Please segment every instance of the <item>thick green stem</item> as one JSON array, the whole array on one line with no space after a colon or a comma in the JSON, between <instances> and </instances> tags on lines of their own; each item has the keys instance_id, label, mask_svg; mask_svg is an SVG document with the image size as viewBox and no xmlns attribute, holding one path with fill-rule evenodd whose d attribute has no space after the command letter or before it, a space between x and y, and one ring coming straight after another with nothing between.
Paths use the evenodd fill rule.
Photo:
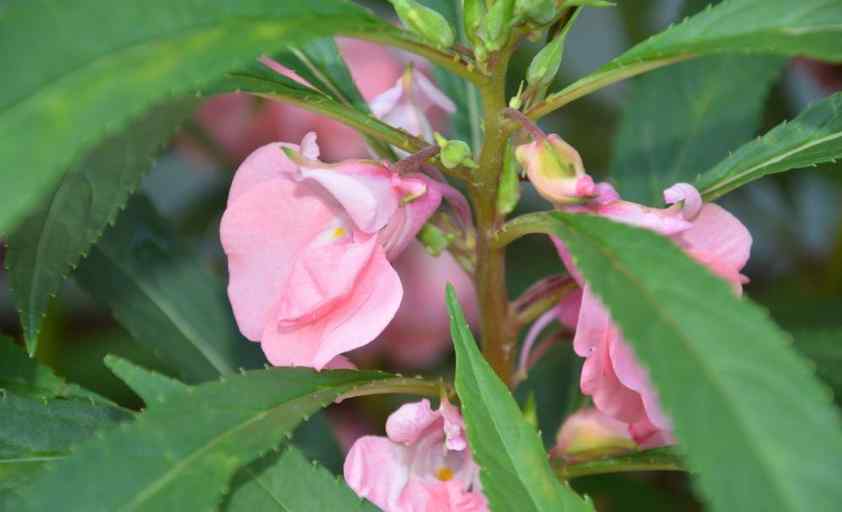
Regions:
<instances>
[{"instance_id":1,"label":"thick green stem","mask_svg":"<svg viewBox=\"0 0 842 512\"><path fill-rule=\"evenodd\" d=\"M686 471L681 459L671 448L660 448L622 456L610 457L570 464L560 464L555 467L558 478L564 480L585 476L611 473L641 471Z\"/></svg>"}]
</instances>

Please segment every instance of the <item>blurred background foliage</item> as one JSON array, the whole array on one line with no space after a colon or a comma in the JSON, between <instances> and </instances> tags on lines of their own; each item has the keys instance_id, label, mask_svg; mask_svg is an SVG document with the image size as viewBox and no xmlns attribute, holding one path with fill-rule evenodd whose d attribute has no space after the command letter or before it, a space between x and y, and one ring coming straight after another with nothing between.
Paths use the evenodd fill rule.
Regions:
<instances>
[{"instance_id":1,"label":"blurred background foliage","mask_svg":"<svg viewBox=\"0 0 842 512\"><path fill-rule=\"evenodd\" d=\"M753 57L710 57L670 67L612 86L577 101L541 121L545 131L558 133L580 151L589 172L600 179L614 180L627 198L660 206L651 193L658 190L642 170L648 166L665 175L672 169L705 169L748 140L801 111L812 102L842 88L842 67L796 59L791 61ZM818 369L819 376L838 389L842 384L838 343L842 320L842 183L840 163L770 177L744 187L720 201L748 226L754 238L751 262L745 272L751 279L745 293L768 308L775 320L795 335L797 348L828 363ZM162 356L155 343L137 344L137 334L166 343L167 325L122 326L113 313L94 301L87 291L103 285L93 277L98 273L108 279L100 249L95 249L51 303L36 356L60 375L129 407L138 408L143 402L106 368L101 360L108 352L174 376L183 371L172 358ZM155 220L167 227L154 244L176 260L154 257L137 263L139 273L161 272L164 279L182 275L184 268L191 267L223 284L225 265L218 238L218 225L235 163L220 159L200 163L172 150L158 158L139 191L151 200L163 219ZM625 49L699 9L706 2L677 0L619 1L615 8L585 9L570 33L561 70L550 90L556 90L601 65ZM702 510L690 493L687 477L676 472L588 477L573 481L574 487L593 496L599 510ZM544 442L550 445L564 416L582 403L577 391L580 363L566 344L559 344L550 349L517 392L522 401L534 395ZM511 295L516 296L539 278L562 271L554 249L545 237L527 237L515 243L508 252L508 282ZM297 431L295 439L305 452L336 472L341 468L342 455L322 413ZM379 397L344 404L327 414L336 418L348 414L366 418L372 432L382 428L384 417L394 409L396 399ZM20 325L10 297L6 273L0 271L0 333L20 338ZM512 95L542 40L522 46L513 60L508 87ZM522 199L515 214L550 207L523 181ZM263 361L256 344L242 342L237 358L246 367L260 367ZM446 375L453 370L450 357L427 373ZM427 4L452 15L449 0L426 0ZM386 15L386 2L361 2ZM825 329L828 335L816 340L815 328ZM650 137L666 147L641 144ZM201 381L202 375L180 375L187 380ZM188 123L182 130L195 134L196 127ZM189 288L182 299L191 300ZM692 123L681 122L690 114Z\"/></svg>"}]
</instances>

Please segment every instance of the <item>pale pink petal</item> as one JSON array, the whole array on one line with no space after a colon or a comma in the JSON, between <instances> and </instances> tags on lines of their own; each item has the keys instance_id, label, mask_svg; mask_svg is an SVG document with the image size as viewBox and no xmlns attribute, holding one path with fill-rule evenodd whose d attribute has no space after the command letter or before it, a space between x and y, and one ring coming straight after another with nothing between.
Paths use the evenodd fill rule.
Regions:
<instances>
[{"instance_id":1,"label":"pale pink petal","mask_svg":"<svg viewBox=\"0 0 842 512\"><path fill-rule=\"evenodd\" d=\"M621 200L599 206L594 213L618 222L642 228L649 229L665 236L670 236L689 229L692 225L682 217L680 210L661 209L651 208L634 203Z\"/></svg>"},{"instance_id":2,"label":"pale pink petal","mask_svg":"<svg viewBox=\"0 0 842 512\"><path fill-rule=\"evenodd\" d=\"M324 367L325 369L338 370L356 370L357 366L345 356L339 355L328 362Z\"/></svg>"},{"instance_id":3,"label":"pale pink petal","mask_svg":"<svg viewBox=\"0 0 842 512\"><path fill-rule=\"evenodd\" d=\"M663 191L663 195L664 199L667 204L674 204L683 201L682 214L686 220L692 220L697 216L703 205L701 195L695 187L686 183L678 183Z\"/></svg>"},{"instance_id":4,"label":"pale pink petal","mask_svg":"<svg viewBox=\"0 0 842 512\"><path fill-rule=\"evenodd\" d=\"M401 189L412 188L420 192L421 196L413 199L399 208L379 235L379 239L384 248L389 259L393 260L399 256L415 238L418 233L430 217L440 206L442 198L439 187L435 186L433 180L426 176L419 174L414 174L404 178L399 178Z\"/></svg>"},{"instance_id":5,"label":"pale pink petal","mask_svg":"<svg viewBox=\"0 0 842 512\"><path fill-rule=\"evenodd\" d=\"M621 383L626 386L638 392L642 392L650 387L649 381L647 373L640 365L630 346L625 341L618 337L611 340L609 348L609 352L614 370Z\"/></svg>"},{"instance_id":6,"label":"pale pink petal","mask_svg":"<svg viewBox=\"0 0 842 512\"><path fill-rule=\"evenodd\" d=\"M386 114L396 108L403 94L403 88L399 80L395 85L377 96L370 102L370 108L375 117L382 118L386 116Z\"/></svg>"},{"instance_id":7,"label":"pale pink petal","mask_svg":"<svg viewBox=\"0 0 842 512\"><path fill-rule=\"evenodd\" d=\"M314 321L301 325L283 326L270 323L262 334L261 345L269 361L275 366L305 366L320 369L336 356L367 344L379 335L394 316L400 304L403 292L399 278L378 246L365 268L358 277L354 288L343 301Z\"/></svg>"},{"instance_id":8,"label":"pale pink petal","mask_svg":"<svg viewBox=\"0 0 842 512\"><path fill-rule=\"evenodd\" d=\"M629 426L603 413L595 408L587 408L578 411L565 420L556 437L556 444L552 452L557 456L574 457L578 453L599 450L623 450L632 449L636 447L629 433Z\"/></svg>"},{"instance_id":9,"label":"pale pink petal","mask_svg":"<svg viewBox=\"0 0 842 512\"><path fill-rule=\"evenodd\" d=\"M323 191L281 177L256 184L230 201L221 221L220 232L221 243L228 258L229 276L228 295L240 330L249 339L258 342L269 319L270 310L279 298L299 252L339 214L324 201ZM296 215L289 215L292 210Z\"/></svg>"},{"instance_id":10,"label":"pale pink petal","mask_svg":"<svg viewBox=\"0 0 842 512\"><path fill-rule=\"evenodd\" d=\"M455 104L422 73L416 70L413 73L414 84L419 88L415 95L418 99L420 108L425 110L435 106L449 113L455 112L456 108Z\"/></svg>"},{"instance_id":11,"label":"pale pink petal","mask_svg":"<svg viewBox=\"0 0 842 512\"><path fill-rule=\"evenodd\" d=\"M390 441L386 437L364 436L356 441L350 450L345 460L343 471L346 482L358 495L367 499L384 510L398 510L397 506L402 493L408 482L409 474L408 467L405 462L405 449L401 446Z\"/></svg>"},{"instance_id":12,"label":"pale pink petal","mask_svg":"<svg viewBox=\"0 0 842 512\"><path fill-rule=\"evenodd\" d=\"M459 451L464 451L467 447L467 440L465 436L465 427L463 418L458 408L449 403L446 397L443 397L440 406L439 410L444 422L443 427L445 435L445 445L448 450Z\"/></svg>"},{"instance_id":13,"label":"pale pink petal","mask_svg":"<svg viewBox=\"0 0 842 512\"><path fill-rule=\"evenodd\" d=\"M283 65L271 58L265 55L263 55L257 60L262 64L277 73L296 82L301 85L315 89L315 87L305 79L298 74L293 70Z\"/></svg>"},{"instance_id":14,"label":"pale pink petal","mask_svg":"<svg viewBox=\"0 0 842 512\"><path fill-rule=\"evenodd\" d=\"M414 443L437 422L441 421L441 413L432 410L429 400L423 398L420 402L405 403L388 417L385 428L388 437L391 441L408 445Z\"/></svg>"},{"instance_id":15,"label":"pale pink petal","mask_svg":"<svg viewBox=\"0 0 842 512\"><path fill-rule=\"evenodd\" d=\"M557 321L560 313L561 307L557 306L545 312L536 320L532 323L522 344L518 361L518 373L521 378L525 378L528 372L530 355L533 346L544 329L553 322Z\"/></svg>"},{"instance_id":16,"label":"pale pink petal","mask_svg":"<svg viewBox=\"0 0 842 512\"><path fill-rule=\"evenodd\" d=\"M229 191L228 204L256 186L274 178L293 176L297 171L297 166L287 158L283 150L284 147L297 151L299 146L283 143L271 143L257 149L246 158L236 171Z\"/></svg>"},{"instance_id":17,"label":"pale pink petal","mask_svg":"<svg viewBox=\"0 0 842 512\"><path fill-rule=\"evenodd\" d=\"M629 426L629 431L632 437L641 449L649 449L676 444L676 440L670 431L660 429L646 419L644 419Z\"/></svg>"},{"instance_id":18,"label":"pale pink petal","mask_svg":"<svg viewBox=\"0 0 842 512\"><path fill-rule=\"evenodd\" d=\"M703 207L689 229L683 232L678 238L679 243L691 252L704 254L707 261L715 260L720 265L727 265L737 272L745 266L749 258L752 241L752 237L748 230L739 220L726 210L715 204L709 203Z\"/></svg>"},{"instance_id":19,"label":"pale pink petal","mask_svg":"<svg viewBox=\"0 0 842 512\"><path fill-rule=\"evenodd\" d=\"M558 238L554 236L549 236L554 245L568 273L577 283L581 287L585 287L585 280L579 272L574 263L572 255L564 243Z\"/></svg>"},{"instance_id":20,"label":"pale pink petal","mask_svg":"<svg viewBox=\"0 0 842 512\"><path fill-rule=\"evenodd\" d=\"M396 54L390 49L370 42L345 38L337 38L337 45L362 96L367 101L391 87L403 72L404 66Z\"/></svg>"},{"instance_id":21,"label":"pale pink petal","mask_svg":"<svg viewBox=\"0 0 842 512\"><path fill-rule=\"evenodd\" d=\"M558 307L558 319L561 324L571 330L575 330L577 325L582 299L583 290L578 288L563 296L560 301Z\"/></svg>"}]
</instances>

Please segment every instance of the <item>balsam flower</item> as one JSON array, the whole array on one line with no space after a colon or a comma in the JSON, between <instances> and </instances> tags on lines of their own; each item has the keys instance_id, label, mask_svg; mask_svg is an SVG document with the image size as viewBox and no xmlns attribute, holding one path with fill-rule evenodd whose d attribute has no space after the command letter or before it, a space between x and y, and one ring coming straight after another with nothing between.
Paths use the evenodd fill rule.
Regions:
<instances>
[{"instance_id":1,"label":"balsam flower","mask_svg":"<svg viewBox=\"0 0 842 512\"><path fill-rule=\"evenodd\" d=\"M375 340L395 315L403 295L400 279L388 259L397 257L441 202L441 196L431 179L421 175L401 176L380 162L352 159L333 165L320 162L314 134L309 134L299 146L277 143L263 146L248 157L238 169L232 183L220 231L222 244L227 256L230 277L228 293L239 328L246 338L259 342L270 363L279 366L305 366L321 369L337 356Z\"/></svg>"},{"instance_id":2,"label":"balsam flower","mask_svg":"<svg viewBox=\"0 0 842 512\"><path fill-rule=\"evenodd\" d=\"M631 438L627 424L619 421L601 412L597 408L590 407L578 411L566 419L556 436L556 444L552 451L552 455L574 461L588 456L604 456L635 449L637 445Z\"/></svg>"},{"instance_id":3,"label":"balsam flower","mask_svg":"<svg viewBox=\"0 0 842 512\"><path fill-rule=\"evenodd\" d=\"M387 436L364 436L356 441L347 455L344 465L344 476L347 483L358 495L367 499L386 512L484 512L488 510L479 482L479 469L473 460L465 438L464 425L460 412L444 398L438 410L432 411L429 400L403 405L388 418L386 425Z\"/></svg>"},{"instance_id":4,"label":"balsam flower","mask_svg":"<svg viewBox=\"0 0 842 512\"><path fill-rule=\"evenodd\" d=\"M584 288L574 341L574 351L585 359L580 381L582 393L591 396L597 409L613 418L628 424L633 438L644 448L674 443L671 421L662 409L656 392L649 379L647 371L642 367L606 309L577 271L564 244L554 239L561 256L571 274ZM703 204L697 190L689 184L677 184L664 191L665 200L673 205L664 209L656 209L621 200L610 185L599 184L597 199L586 205L572 207L568 210L605 216L613 220L649 229L669 237L690 256L733 285L737 294L746 279L740 272L748 261L752 238L745 226L731 214L716 204Z\"/></svg>"},{"instance_id":5,"label":"balsam flower","mask_svg":"<svg viewBox=\"0 0 842 512\"><path fill-rule=\"evenodd\" d=\"M593 195L595 191L593 179L585 171L581 157L575 149L555 134L545 135L535 128L532 142L518 146L515 150L515 156L531 182L540 195L552 203L560 205L579 203Z\"/></svg>"}]
</instances>

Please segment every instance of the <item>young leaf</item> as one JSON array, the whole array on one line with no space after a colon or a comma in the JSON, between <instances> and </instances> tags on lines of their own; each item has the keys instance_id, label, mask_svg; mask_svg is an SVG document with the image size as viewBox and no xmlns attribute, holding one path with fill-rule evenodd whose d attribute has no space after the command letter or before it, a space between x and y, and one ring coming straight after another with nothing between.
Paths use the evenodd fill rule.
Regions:
<instances>
[{"instance_id":1,"label":"young leaf","mask_svg":"<svg viewBox=\"0 0 842 512\"><path fill-rule=\"evenodd\" d=\"M161 361L171 362L181 380L191 383L207 380L235 371L239 367L254 367L260 360L258 349L238 335L220 280L197 264L197 256L183 250L166 229L145 196L136 196L113 228L109 230L74 275L77 281L94 296L112 309L116 319L140 342L150 345Z\"/></svg>"},{"instance_id":2,"label":"young leaf","mask_svg":"<svg viewBox=\"0 0 842 512\"><path fill-rule=\"evenodd\" d=\"M295 446L289 445L280 456L260 461L242 469L234 480L232 494L228 497L222 510L226 512L269 512L275 510L282 512L337 511L350 512L377 512L377 508L360 498L342 481L321 466L309 461Z\"/></svg>"},{"instance_id":3,"label":"young leaf","mask_svg":"<svg viewBox=\"0 0 842 512\"><path fill-rule=\"evenodd\" d=\"M833 161L842 157L842 93L836 93L812 105L791 121L780 124L763 136L743 146L697 179L696 186L707 200L713 200L745 184L767 175Z\"/></svg>"},{"instance_id":4,"label":"young leaf","mask_svg":"<svg viewBox=\"0 0 842 512\"><path fill-rule=\"evenodd\" d=\"M842 5L836 0L725 0L720 3L640 43L594 72L552 95L528 112L530 117L538 118L567 103L617 81L679 61L708 54L739 53L774 54L790 56L801 55L823 60L842 61L842 46L839 41L842 30Z\"/></svg>"},{"instance_id":5,"label":"young leaf","mask_svg":"<svg viewBox=\"0 0 842 512\"><path fill-rule=\"evenodd\" d=\"M117 356L107 355L105 359L105 365L118 377L143 399L147 407L166 401L166 397L176 392L183 391L190 386L159 373L149 370Z\"/></svg>"},{"instance_id":6,"label":"young leaf","mask_svg":"<svg viewBox=\"0 0 842 512\"><path fill-rule=\"evenodd\" d=\"M391 383L390 375L376 372L336 371L315 372L308 369L286 368L246 372L224 380L176 391L138 417L136 421L81 446L73 456L56 464L24 492L25 511L60 510L65 511L116 510L149 511L172 510L209 510L218 503L236 469L280 445L300 422L344 393L370 383Z\"/></svg>"},{"instance_id":7,"label":"young leaf","mask_svg":"<svg viewBox=\"0 0 842 512\"><path fill-rule=\"evenodd\" d=\"M287 46L334 33L375 33L383 40L401 32L362 8L342 0L302 2L267 0L242 0L234 2L149 0L141 3L85 0L70 3L35 0L6 5L0 18L0 44L5 62L20 63L0 92L0 134L0 154L8 171L0 174L0 233L5 234L53 187L62 173L104 138L126 129L131 121L168 98L195 92L228 72L254 60L262 53L273 54Z\"/></svg>"},{"instance_id":8,"label":"young leaf","mask_svg":"<svg viewBox=\"0 0 842 512\"><path fill-rule=\"evenodd\" d=\"M6 264L9 271L10 285L19 311L25 339L29 353L34 355L41 321L46 312L49 299L57 293L65 278L100 237L108 224L113 222L144 174L152 167L151 159L175 131L181 121L188 117L196 103L194 98L167 103L152 111L128 131L120 133L104 141L82 162L64 176L56 190L45 205L24 221L9 238Z\"/></svg>"},{"instance_id":9,"label":"young leaf","mask_svg":"<svg viewBox=\"0 0 842 512\"><path fill-rule=\"evenodd\" d=\"M581 274L604 304L652 378L664 407L671 415L690 470L698 473L698 487L716 511L748 510L833 510L842 500L842 490L837 481L842 438L838 413L803 359L793 352L788 338L757 305L736 296L729 285L695 263L672 242L652 232L588 215L556 213L538 214L522 220L525 231L549 233L565 241Z\"/></svg>"},{"instance_id":10,"label":"young leaf","mask_svg":"<svg viewBox=\"0 0 842 512\"><path fill-rule=\"evenodd\" d=\"M478 350L452 286L448 285L447 300L451 324L451 332L456 352L456 388L461 402L471 449L481 469L481 480L492 511L593 511L593 505L579 497L568 487L561 484L553 474L541 441L534 427L527 423L508 389L499 379Z\"/></svg>"},{"instance_id":11,"label":"young leaf","mask_svg":"<svg viewBox=\"0 0 842 512\"><path fill-rule=\"evenodd\" d=\"M740 144L751 139L758 131L766 96L785 63L779 57L745 56L714 56L679 64L641 76L634 81L632 93L622 117L611 166L611 175L616 178L621 195L628 200L651 204L662 204L662 191L674 183L693 181L700 169L708 168Z\"/></svg>"}]
</instances>

